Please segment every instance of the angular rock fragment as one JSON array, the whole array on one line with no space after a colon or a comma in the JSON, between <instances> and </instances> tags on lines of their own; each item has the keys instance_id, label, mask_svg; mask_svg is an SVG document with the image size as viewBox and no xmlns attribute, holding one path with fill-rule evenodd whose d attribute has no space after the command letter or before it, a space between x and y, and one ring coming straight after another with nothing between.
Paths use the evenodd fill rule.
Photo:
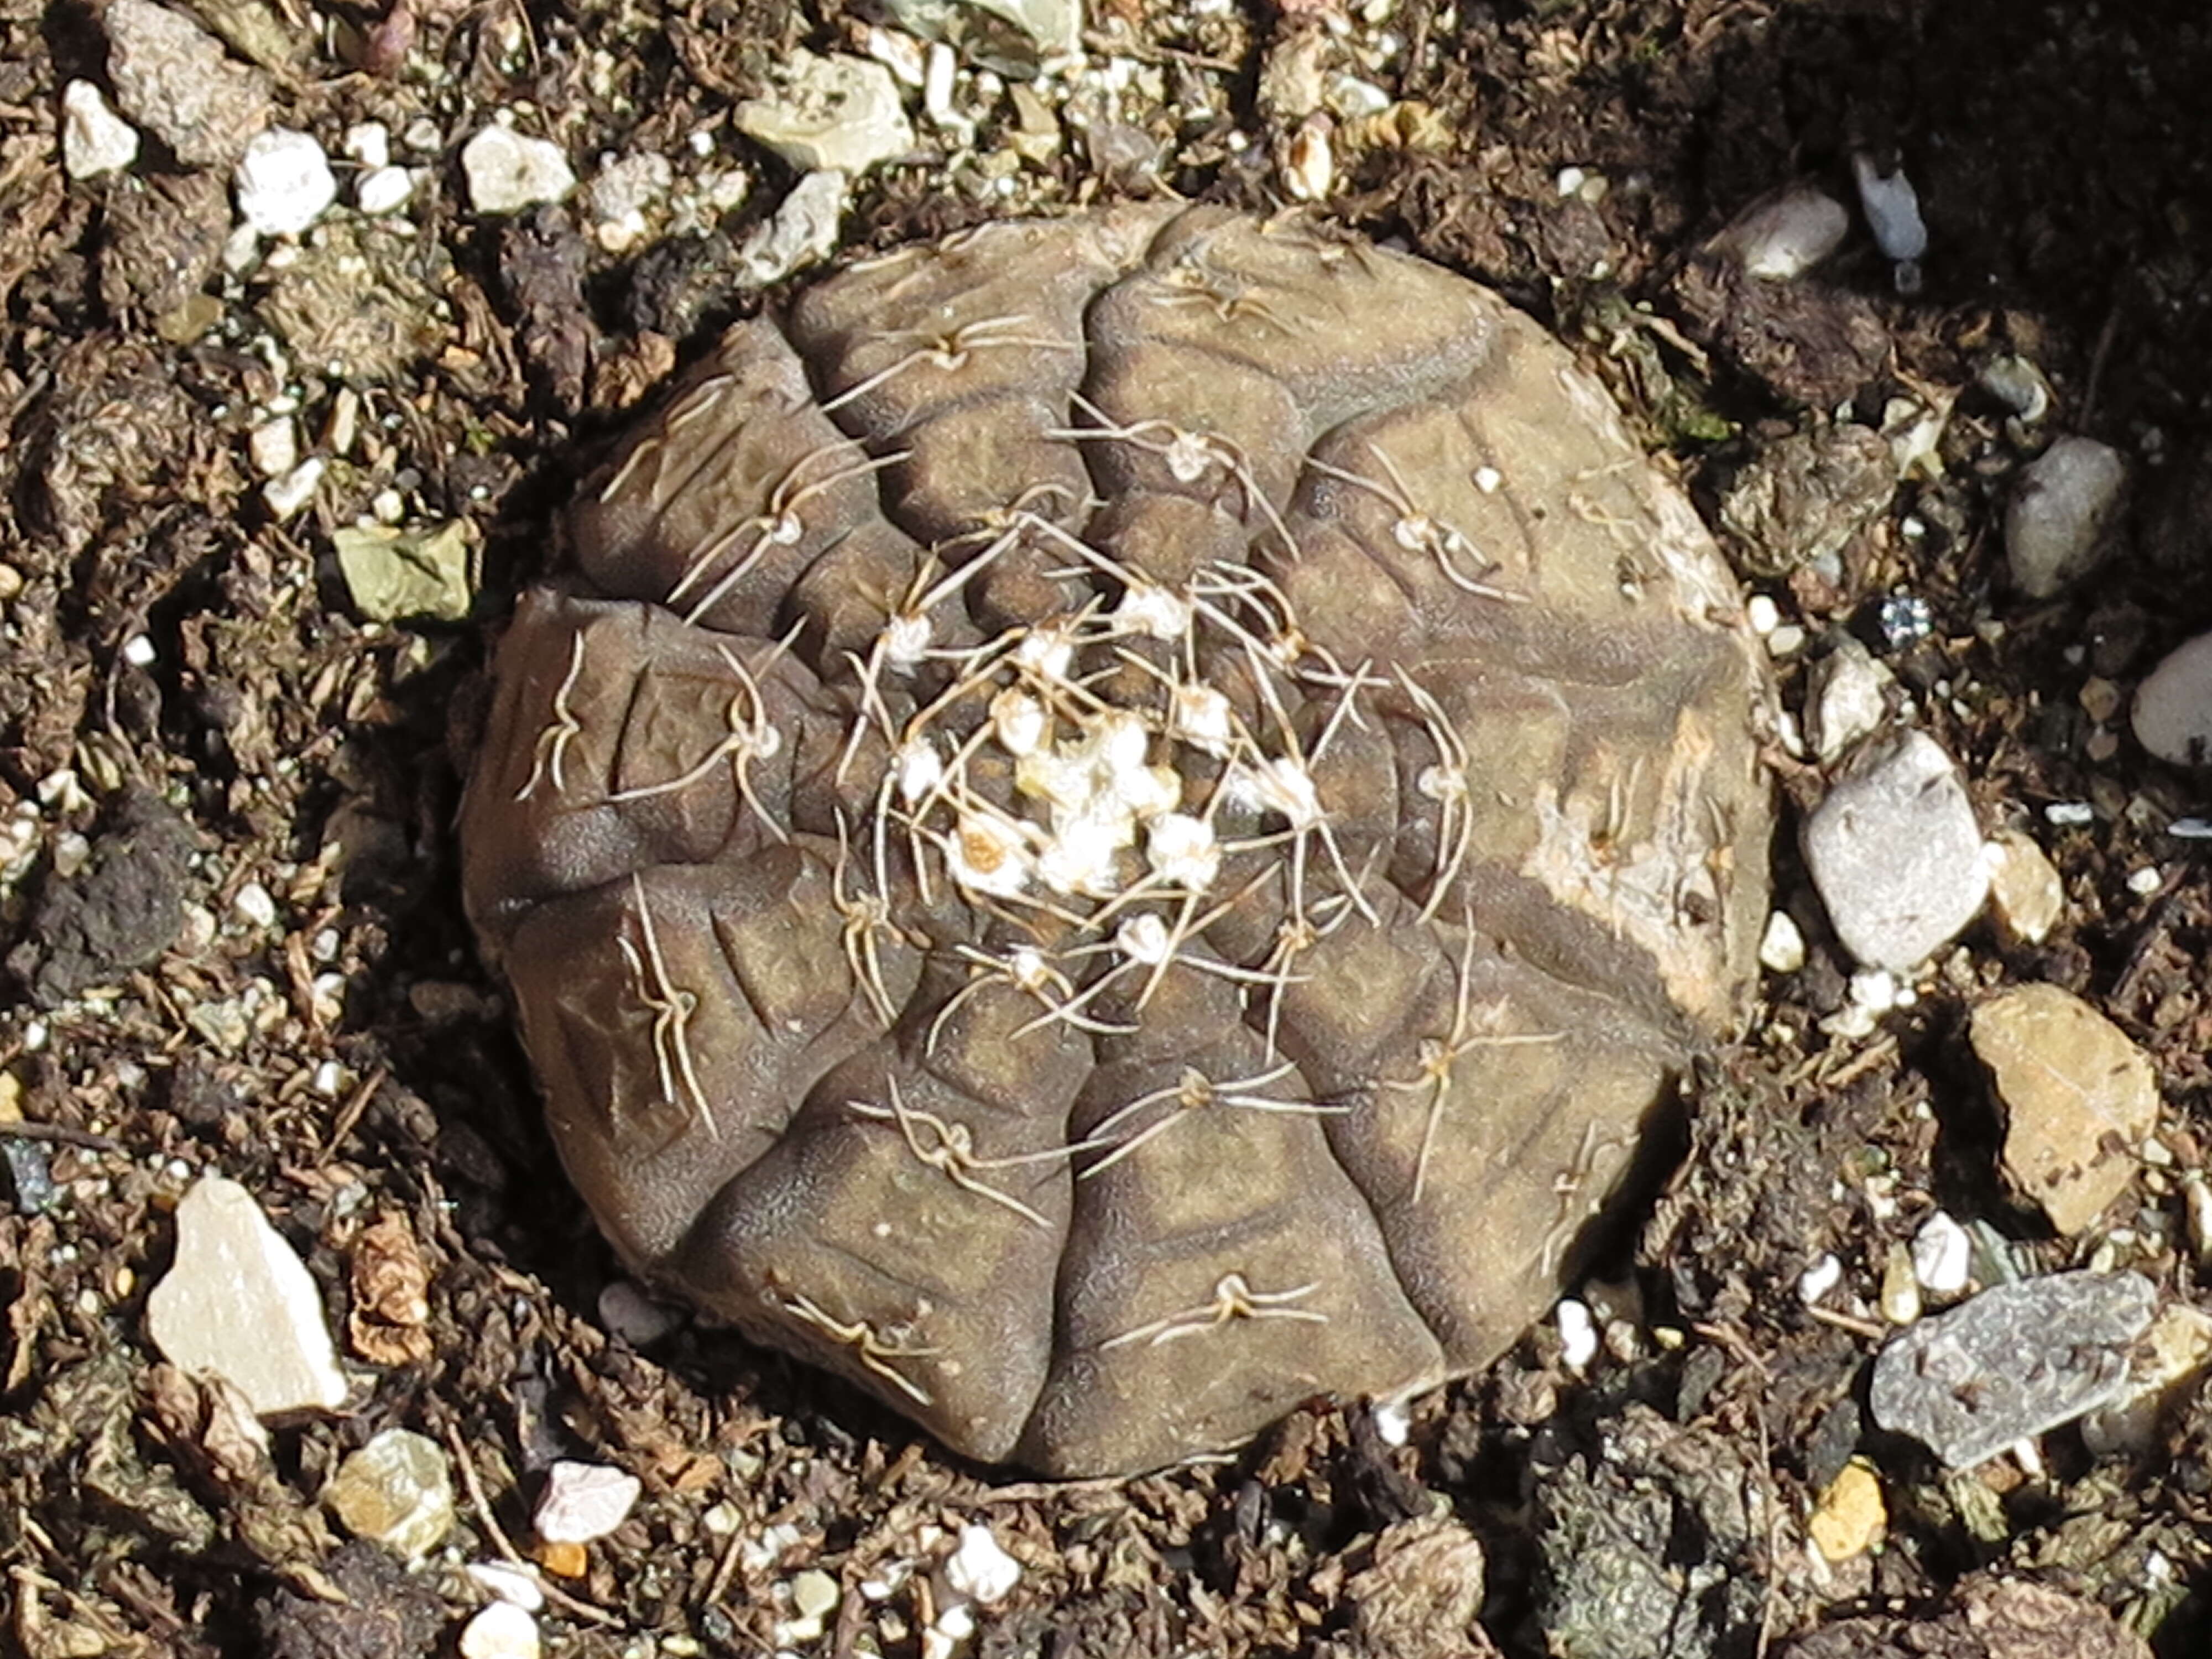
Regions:
<instances>
[{"instance_id":1,"label":"angular rock fragment","mask_svg":"<svg viewBox=\"0 0 2212 1659\"><path fill-rule=\"evenodd\" d=\"M1972 1048L1988 1070L2008 1122L2002 1161L2007 1176L2022 1194L2040 1206L2058 1231L2070 1237L2086 1230L2128 1186L2136 1171L2137 1149L2156 1127L2160 1099L2156 1077L2149 1060L2111 1020L2063 989L2046 983L2009 988L1976 1008L1970 1028Z\"/></svg>"},{"instance_id":2,"label":"angular rock fragment","mask_svg":"<svg viewBox=\"0 0 2212 1659\"><path fill-rule=\"evenodd\" d=\"M870 259L730 334L583 489L562 529L574 574L527 595L500 650L495 706L463 817L466 901L485 951L509 979L563 1158L625 1261L641 1278L859 1383L968 1454L1070 1474L1137 1469L1238 1440L1316 1392L1395 1395L1487 1362L1546 1307L1686 1055L1741 1018L1765 912L1765 669L1712 542L1563 349L1493 295L1423 262L1215 210L1143 206L981 229Z\"/></svg>"},{"instance_id":3,"label":"angular rock fragment","mask_svg":"<svg viewBox=\"0 0 2212 1659\"><path fill-rule=\"evenodd\" d=\"M1923 1319L1888 1343L1876 1358L1869 1401L1875 1416L1883 1428L1921 1440L1953 1468L1969 1468L2014 1444L2070 1422L2118 1398L2129 1382L2131 1346L2150 1324L2158 1300L2154 1285L2137 1273L2058 1273L1993 1286L1946 1313Z\"/></svg>"},{"instance_id":4,"label":"angular rock fragment","mask_svg":"<svg viewBox=\"0 0 2212 1659\"><path fill-rule=\"evenodd\" d=\"M319 1290L303 1262L269 1223L252 1194L234 1182L213 1175L203 1176L178 1205L176 1260L147 1298L149 1334L167 1358L187 1373L212 1372L235 1387L260 1416L339 1407L349 1389L325 1323Z\"/></svg>"}]
</instances>

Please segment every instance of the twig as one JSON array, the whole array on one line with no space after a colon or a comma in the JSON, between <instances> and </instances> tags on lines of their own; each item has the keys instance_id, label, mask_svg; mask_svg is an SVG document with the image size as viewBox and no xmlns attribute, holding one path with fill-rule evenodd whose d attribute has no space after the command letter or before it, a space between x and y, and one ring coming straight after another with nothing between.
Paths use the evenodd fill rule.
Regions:
<instances>
[{"instance_id":1,"label":"twig","mask_svg":"<svg viewBox=\"0 0 2212 1659\"><path fill-rule=\"evenodd\" d=\"M123 1143L107 1135L59 1125L18 1121L0 1123L0 1137L61 1145L107 1152L125 1153L127 1150Z\"/></svg>"}]
</instances>

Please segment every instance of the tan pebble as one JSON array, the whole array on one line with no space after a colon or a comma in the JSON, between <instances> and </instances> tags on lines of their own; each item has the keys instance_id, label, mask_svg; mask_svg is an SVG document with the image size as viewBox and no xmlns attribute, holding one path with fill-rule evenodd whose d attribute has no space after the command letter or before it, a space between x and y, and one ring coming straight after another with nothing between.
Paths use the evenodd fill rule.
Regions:
<instances>
[{"instance_id":1,"label":"tan pebble","mask_svg":"<svg viewBox=\"0 0 2212 1659\"><path fill-rule=\"evenodd\" d=\"M1837 1565L1862 1554L1880 1541L1886 1528L1887 1513L1879 1478L1872 1466L1862 1459L1853 1458L1825 1491L1808 1524L1808 1537L1823 1559Z\"/></svg>"},{"instance_id":2,"label":"tan pebble","mask_svg":"<svg viewBox=\"0 0 2212 1659\"><path fill-rule=\"evenodd\" d=\"M1969 1031L1972 1048L1990 1074L2008 1119L2002 1164L2016 1188L2042 1208L2057 1231L2070 1237L2088 1228L2130 1183L2137 1165L2135 1150L2156 1127L2160 1095L2151 1063L2119 1029L2087 1005L2057 986L2033 983L2005 991L1976 1009Z\"/></svg>"}]
</instances>

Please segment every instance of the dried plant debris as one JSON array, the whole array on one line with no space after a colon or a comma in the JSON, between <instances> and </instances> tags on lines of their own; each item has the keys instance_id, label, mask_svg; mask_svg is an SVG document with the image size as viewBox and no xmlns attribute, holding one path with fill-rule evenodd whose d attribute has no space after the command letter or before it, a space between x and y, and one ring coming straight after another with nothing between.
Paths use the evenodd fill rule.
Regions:
<instances>
[{"instance_id":1,"label":"dried plant debris","mask_svg":"<svg viewBox=\"0 0 2212 1659\"><path fill-rule=\"evenodd\" d=\"M743 325L585 490L566 527L579 578L528 594L500 653L498 700L464 817L467 897L487 951L511 979L565 1160L626 1260L750 1333L839 1370L964 1452L1073 1474L1142 1468L1237 1440L1315 1392L1397 1394L1486 1364L1555 1295L1571 1251L1688 1051L1739 1020L1764 908L1768 803L1754 758L1762 676L1712 543L1563 350L1492 295L1429 264L1220 211L1127 209L1057 223L1007 223L869 261L801 298L788 325Z\"/></svg>"}]
</instances>

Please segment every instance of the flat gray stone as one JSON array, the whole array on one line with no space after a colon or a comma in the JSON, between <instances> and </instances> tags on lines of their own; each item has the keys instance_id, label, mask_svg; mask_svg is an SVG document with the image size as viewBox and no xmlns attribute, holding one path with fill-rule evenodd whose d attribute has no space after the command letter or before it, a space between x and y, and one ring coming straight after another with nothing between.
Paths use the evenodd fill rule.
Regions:
<instances>
[{"instance_id":1,"label":"flat gray stone","mask_svg":"<svg viewBox=\"0 0 2212 1659\"><path fill-rule=\"evenodd\" d=\"M1979 830L1959 772L1943 749L1925 733L1913 732L1869 750L1814 811L1802 834L1809 871L1841 941L1859 963L1899 973L1911 972L1972 921L1985 900L1990 879Z\"/></svg>"},{"instance_id":2,"label":"flat gray stone","mask_svg":"<svg viewBox=\"0 0 2212 1659\"><path fill-rule=\"evenodd\" d=\"M2159 1299L2154 1285L2138 1273L2059 1273L1994 1286L1946 1313L1919 1321L1884 1348L1875 1362L1869 1399L1874 1416L1882 1428L1921 1440L1953 1468L1972 1468L2017 1443L2065 1425L2118 1398L2128 1386L2132 1344L2150 1325Z\"/></svg>"}]
</instances>

